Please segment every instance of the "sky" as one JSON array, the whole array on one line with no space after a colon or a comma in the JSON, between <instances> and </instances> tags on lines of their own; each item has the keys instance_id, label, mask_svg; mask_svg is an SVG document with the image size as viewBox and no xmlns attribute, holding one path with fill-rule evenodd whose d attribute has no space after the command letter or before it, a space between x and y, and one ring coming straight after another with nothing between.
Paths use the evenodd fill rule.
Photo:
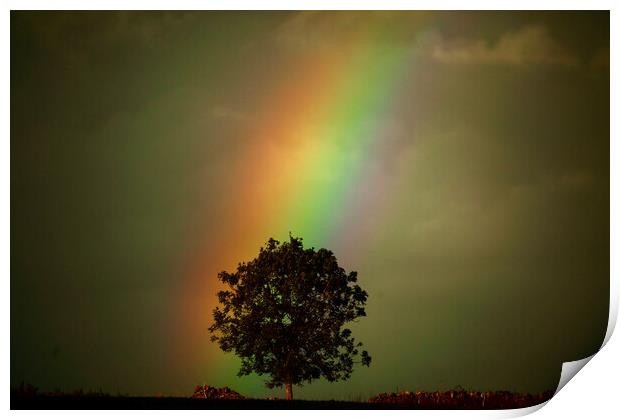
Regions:
<instances>
[{"instance_id":1,"label":"sky","mask_svg":"<svg viewBox=\"0 0 620 420\"><path fill-rule=\"evenodd\" d=\"M475 389L538 392L556 388L563 362L587 357L600 347L607 327L609 294L609 12L15 12L11 14L11 386L26 382L45 390L90 390L137 395L191 395L196 385L228 386L248 396L282 395L282 390L268 390L259 376L236 377L241 362L209 341L208 329L219 289L217 273L254 257L268 238L286 239L289 232L304 238L304 245L331 249L347 271L357 271L359 284L368 291L367 316L349 327L373 357L370 368L358 367L349 381L331 384L321 380L294 390L298 399L354 399L399 390Z\"/></svg>"}]
</instances>

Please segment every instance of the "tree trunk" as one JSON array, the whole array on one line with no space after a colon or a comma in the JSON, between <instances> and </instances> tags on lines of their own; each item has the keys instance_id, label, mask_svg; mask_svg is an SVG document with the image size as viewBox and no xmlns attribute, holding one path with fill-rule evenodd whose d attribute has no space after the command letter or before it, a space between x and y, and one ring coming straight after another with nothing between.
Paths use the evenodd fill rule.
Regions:
<instances>
[{"instance_id":1,"label":"tree trunk","mask_svg":"<svg viewBox=\"0 0 620 420\"><path fill-rule=\"evenodd\" d=\"M293 398L293 394L292 383L286 383L285 386L285 396L286 400L292 400Z\"/></svg>"}]
</instances>

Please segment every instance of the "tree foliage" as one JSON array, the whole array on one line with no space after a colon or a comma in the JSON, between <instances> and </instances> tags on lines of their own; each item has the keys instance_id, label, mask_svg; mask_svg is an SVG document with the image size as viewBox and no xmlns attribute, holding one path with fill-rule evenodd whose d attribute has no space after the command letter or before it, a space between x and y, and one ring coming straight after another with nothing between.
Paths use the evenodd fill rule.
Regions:
<instances>
[{"instance_id":1,"label":"tree foliage","mask_svg":"<svg viewBox=\"0 0 620 420\"><path fill-rule=\"evenodd\" d=\"M239 264L235 273L222 272L217 276L228 287L217 294L220 305L214 311L214 322L209 329L212 334L211 340L217 342L223 351L235 353L241 360L240 376L254 373L271 376L266 385L271 388L284 385L299 384L323 377L330 381L346 380L350 377L355 362L369 366L371 358L366 351L360 351L362 344L353 338L350 329L342 327L347 323L366 315L364 308L368 295L357 283L357 273L353 271L347 274L339 265L333 253L326 249L303 249L302 238L289 237L289 242L282 243L272 238L260 249L258 257L249 262Z\"/></svg>"}]
</instances>

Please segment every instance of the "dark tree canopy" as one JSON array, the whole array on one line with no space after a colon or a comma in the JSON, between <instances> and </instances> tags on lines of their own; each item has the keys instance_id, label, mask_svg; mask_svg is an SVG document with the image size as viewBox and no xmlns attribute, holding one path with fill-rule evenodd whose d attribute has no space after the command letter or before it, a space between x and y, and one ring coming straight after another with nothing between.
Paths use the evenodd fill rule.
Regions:
<instances>
[{"instance_id":1,"label":"dark tree canopy","mask_svg":"<svg viewBox=\"0 0 620 420\"><path fill-rule=\"evenodd\" d=\"M339 265L333 253L326 249L304 249L302 239L289 236L289 242L282 243L271 238L260 250L258 257L248 263L240 263L235 273L221 272L218 276L228 289L218 292L219 305L214 311L214 322L210 329L212 341L217 341L224 352L234 351L241 360L240 376L254 373L271 376L267 384L270 388L286 385L287 398L292 398L292 384L301 384L323 376L329 381L347 380L350 376L355 362L369 366L371 358L366 351L359 351L363 343L355 341L345 324L366 315L364 309L368 294L357 285L357 273L353 271L347 274Z\"/></svg>"}]
</instances>

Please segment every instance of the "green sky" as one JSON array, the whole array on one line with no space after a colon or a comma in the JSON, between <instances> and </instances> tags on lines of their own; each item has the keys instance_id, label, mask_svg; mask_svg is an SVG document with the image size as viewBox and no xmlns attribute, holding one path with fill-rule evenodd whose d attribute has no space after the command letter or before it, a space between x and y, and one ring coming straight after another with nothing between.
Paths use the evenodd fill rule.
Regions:
<instances>
[{"instance_id":1,"label":"green sky","mask_svg":"<svg viewBox=\"0 0 620 420\"><path fill-rule=\"evenodd\" d=\"M413 65L404 69L388 108L379 118L383 133L376 141L379 152L364 162L364 181L347 184L350 195L366 206L346 214L347 229L321 245L334 250L347 270L358 270L361 285L369 292L368 317L351 328L374 358L370 368L359 368L347 383L316 382L295 393L299 398L350 398L399 389L475 388L537 392L556 388L562 362L587 357L600 346L607 326L609 295L609 12L312 13L270 12L117 13L11 12L11 386L25 381L47 390L84 388L115 393L189 395L196 384L227 385L252 396L271 395L256 377L237 379L238 362L214 349L198 364L193 355L205 350L169 333L177 328L172 302L188 282L188 267L220 229L236 222L227 218L231 197L243 190L236 175L248 162L251 134L270 99L299 62L318 49L339 52L350 35L372 24L396 29L373 45L377 51L392 48L410 52ZM352 79L366 70L350 68Z\"/></svg>"}]
</instances>

